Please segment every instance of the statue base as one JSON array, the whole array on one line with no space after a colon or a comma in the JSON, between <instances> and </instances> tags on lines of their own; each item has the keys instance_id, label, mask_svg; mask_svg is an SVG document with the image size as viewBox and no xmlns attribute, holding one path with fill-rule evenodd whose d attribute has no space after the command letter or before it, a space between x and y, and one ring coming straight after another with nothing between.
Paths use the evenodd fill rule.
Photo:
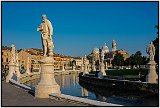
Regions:
<instances>
[{"instance_id":1,"label":"statue base","mask_svg":"<svg viewBox=\"0 0 160 108\"><path fill-rule=\"evenodd\" d=\"M11 63L13 62L9 63L9 72L7 76L6 77L6 81L8 84L9 80L11 80L12 79L15 72L15 65L16 67L15 63Z\"/></svg>"},{"instance_id":2,"label":"statue base","mask_svg":"<svg viewBox=\"0 0 160 108\"><path fill-rule=\"evenodd\" d=\"M35 97L38 98L49 98L49 94L52 93L59 94L61 93L60 88L60 87L56 82L54 76L54 65L53 58L51 57L43 57L41 61L40 62L41 66L40 81L38 84L35 89Z\"/></svg>"},{"instance_id":3,"label":"statue base","mask_svg":"<svg viewBox=\"0 0 160 108\"><path fill-rule=\"evenodd\" d=\"M155 69L156 65L156 62L154 61L149 61L148 66L148 73L146 77L146 82L151 83L158 83L158 76L156 72L156 67Z\"/></svg>"},{"instance_id":4,"label":"statue base","mask_svg":"<svg viewBox=\"0 0 160 108\"><path fill-rule=\"evenodd\" d=\"M15 72L17 77L20 77L21 75L21 74L19 70L19 65L16 65L16 71Z\"/></svg>"}]
</instances>

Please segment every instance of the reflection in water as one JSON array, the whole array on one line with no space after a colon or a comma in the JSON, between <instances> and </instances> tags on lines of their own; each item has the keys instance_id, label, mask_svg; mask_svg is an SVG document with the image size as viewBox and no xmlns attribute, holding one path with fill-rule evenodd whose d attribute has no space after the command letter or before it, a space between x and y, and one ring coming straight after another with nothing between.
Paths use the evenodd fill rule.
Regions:
<instances>
[{"instance_id":1,"label":"reflection in water","mask_svg":"<svg viewBox=\"0 0 160 108\"><path fill-rule=\"evenodd\" d=\"M86 88L82 87L81 86L82 92L82 97L88 97L88 90Z\"/></svg>"},{"instance_id":2,"label":"reflection in water","mask_svg":"<svg viewBox=\"0 0 160 108\"><path fill-rule=\"evenodd\" d=\"M62 85L63 88L65 84L65 76L63 74L61 79Z\"/></svg>"},{"instance_id":3,"label":"reflection in water","mask_svg":"<svg viewBox=\"0 0 160 108\"><path fill-rule=\"evenodd\" d=\"M106 101L107 100L106 97L96 93L95 92L96 98L98 101Z\"/></svg>"},{"instance_id":4,"label":"reflection in water","mask_svg":"<svg viewBox=\"0 0 160 108\"><path fill-rule=\"evenodd\" d=\"M88 84L88 85L85 84L81 82L79 82L79 79L78 74L70 74L66 75L59 75L55 76L55 78L56 82L60 85L61 93L70 95L74 96L87 98L95 100L104 101L110 103L119 104L129 106L137 106L135 105L142 106L148 106L146 105L154 106L158 105L158 95L150 97L151 96L144 96L144 93L136 93L122 92L114 90L108 88L104 88L92 86ZM35 87L35 85L37 85L40 79L36 79L26 83L27 85Z\"/></svg>"}]
</instances>

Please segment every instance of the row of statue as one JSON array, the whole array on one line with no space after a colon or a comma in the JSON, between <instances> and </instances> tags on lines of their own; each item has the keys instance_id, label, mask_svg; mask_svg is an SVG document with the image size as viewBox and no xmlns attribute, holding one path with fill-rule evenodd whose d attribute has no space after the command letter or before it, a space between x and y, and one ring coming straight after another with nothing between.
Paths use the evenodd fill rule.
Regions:
<instances>
[{"instance_id":1,"label":"row of statue","mask_svg":"<svg viewBox=\"0 0 160 108\"><path fill-rule=\"evenodd\" d=\"M42 15L42 22L38 28L37 27L37 31L40 31L41 32L41 36L43 49L43 56L46 57L46 56L48 57L53 56L53 52L54 46L52 38L53 32L53 28L51 22L48 20L46 15ZM11 57L10 64L14 64L16 68L14 68L17 75L18 77L20 74L19 69L18 54L15 53L15 46L13 45L10 47L12 48L11 51ZM153 63L154 59L155 53L155 48L153 44L153 42L151 42L147 48L146 51L149 56L150 62L152 61ZM88 74L89 71L88 70L89 62L88 64L86 54L84 58L82 58L82 60L81 71L87 74ZM106 74L105 72L104 57L104 53L102 50L101 55L101 57L99 67L99 69L103 76L107 75ZM28 56L27 63L27 68L26 72L29 73L30 73L29 66L29 58ZM95 71L96 71L95 61L93 59L92 66L92 70ZM114 41L112 46L116 48L116 41L115 43ZM64 66L63 65L62 70L64 70Z\"/></svg>"}]
</instances>

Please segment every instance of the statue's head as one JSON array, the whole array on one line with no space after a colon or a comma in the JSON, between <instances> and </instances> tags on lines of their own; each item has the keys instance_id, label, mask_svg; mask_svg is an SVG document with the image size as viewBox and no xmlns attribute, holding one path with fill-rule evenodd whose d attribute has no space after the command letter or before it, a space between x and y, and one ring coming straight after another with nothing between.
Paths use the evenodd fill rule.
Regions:
<instances>
[{"instance_id":1,"label":"statue's head","mask_svg":"<svg viewBox=\"0 0 160 108\"><path fill-rule=\"evenodd\" d=\"M150 44L153 44L152 40Z\"/></svg>"},{"instance_id":2,"label":"statue's head","mask_svg":"<svg viewBox=\"0 0 160 108\"><path fill-rule=\"evenodd\" d=\"M43 14L42 17L43 20L47 20L45 19L47 18L45 14Z\"/></svg>"}]
</instances>

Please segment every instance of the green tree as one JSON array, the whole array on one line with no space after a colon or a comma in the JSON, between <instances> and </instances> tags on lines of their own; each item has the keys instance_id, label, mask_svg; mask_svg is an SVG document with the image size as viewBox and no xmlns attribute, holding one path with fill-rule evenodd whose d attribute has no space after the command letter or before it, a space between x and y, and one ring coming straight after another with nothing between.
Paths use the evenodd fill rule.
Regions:
<instances>
[{"instance_id":1,"label":"green tree","mask_svg":"<svg viewBox=\"0 0 160 108\"><path fill-rule=\"evenodd\" d=\"M157 37L154 41L153 39L153 43L155 47L155 57L154 58L156 63L159 64L159 44L158 33L159 33L157 30ZM156 25L155 28L158 30L159 26L160 25Z\"/></svg>"},{"instance_id":2,"label":"green tree","mask_svg":"<svg viewBox=\"0 0 160 108\"><path fill-rule=\"evenodd\" d=\"M149 61L149 60L150 59L145 56L142 57L143 61L142 65L146 65Z\"/></svg>"},{"instance_id":3,"label":"green tree","mask_svg":"<svg viewBox=\"0 0 160 108\"><path fill-rule=\"evenodd\" d=\"M124 64L124 58L122 54L118 53L114 56L114 59L112 61L112 65L115 66L123 66Z\"/></svg>"},{"instance_id":4,"label":"green tree","mask_svg":"<svg viewBox=\"0 0 160 108\"><path fill-rule=\"evenodd\" d=\"M134 55L134 60L136 66L137 64L140 68L140 64L141 66L143 63L142 53L139 51L137 51Z\"/></svg>"}]
</instances>

